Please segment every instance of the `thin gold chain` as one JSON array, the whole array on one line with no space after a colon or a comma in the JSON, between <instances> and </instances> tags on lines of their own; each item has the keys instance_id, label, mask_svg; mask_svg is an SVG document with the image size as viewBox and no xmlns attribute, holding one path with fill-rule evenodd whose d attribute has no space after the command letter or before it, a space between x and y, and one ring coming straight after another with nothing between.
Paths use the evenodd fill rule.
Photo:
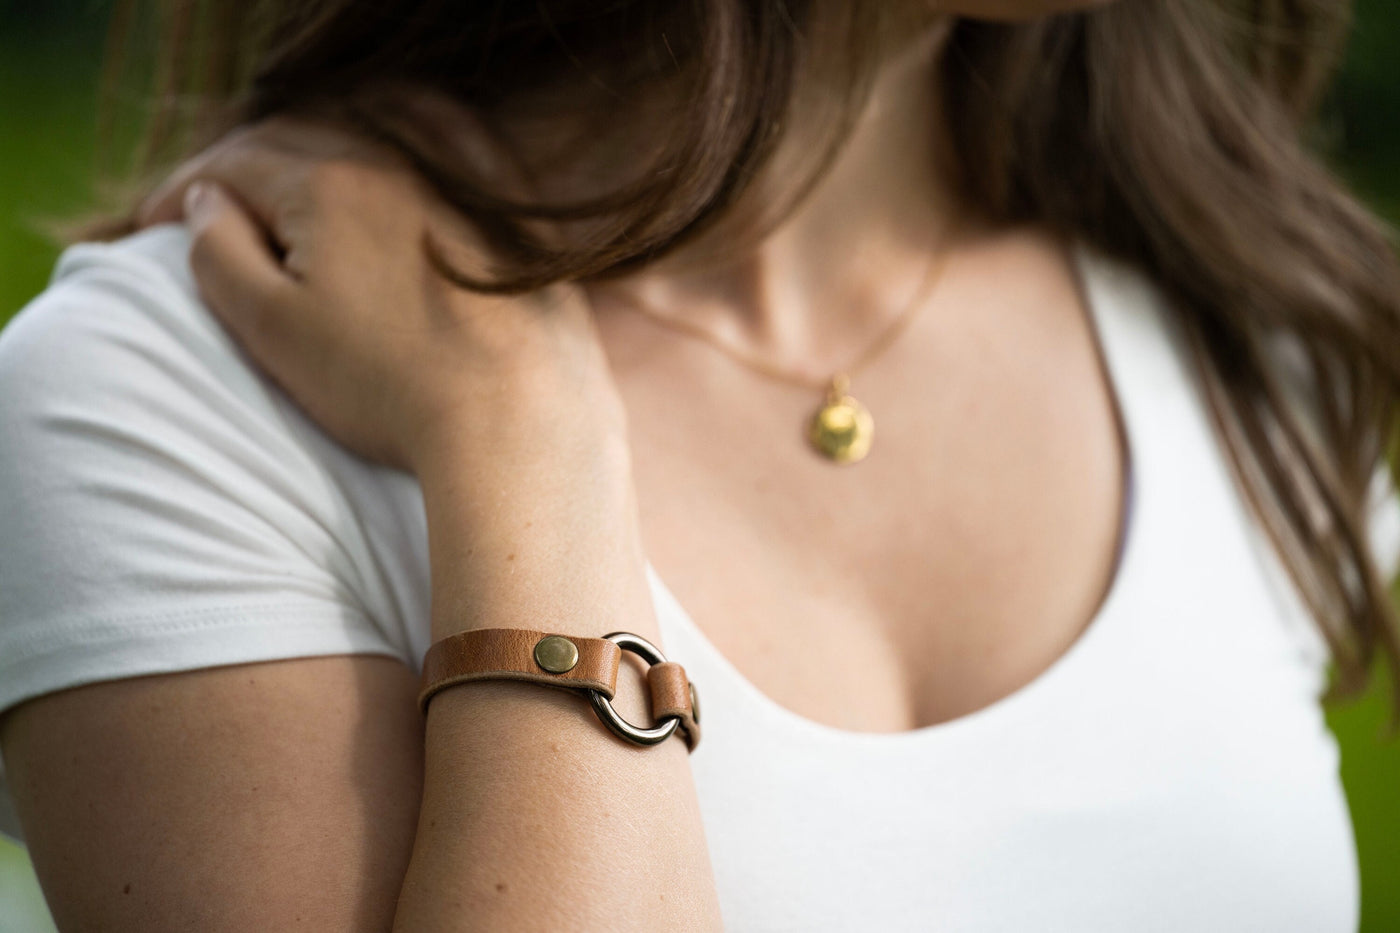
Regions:
<instances>
[{"instance_id":1,"label":"thin gold chain","mask_svg":"<svg viewBox=\"0 0 1400 933\"><path fill-rule=\"evenodd\" d=\"M942 280L953 251L949 243L952 237L945 235L939 238L940 249L932 253L910 301L889 325L847 366L834 370L833 374L818 380L785 370L762 358L731 346L697 323L684 317L676 318L660 315L637 304L627 303L626 307L660 325L695 339L765 377L804 388L825 390L834 385L844 386L852 376L886 349L904 332L916 316L917 311L929 303Z\"/></svg>"}]
</instances>

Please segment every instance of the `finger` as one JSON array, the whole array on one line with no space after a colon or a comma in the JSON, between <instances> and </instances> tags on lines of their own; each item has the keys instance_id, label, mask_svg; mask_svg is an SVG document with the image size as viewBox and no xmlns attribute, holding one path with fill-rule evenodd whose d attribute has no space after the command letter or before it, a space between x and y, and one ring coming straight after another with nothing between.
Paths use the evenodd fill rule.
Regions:
<instances>
[{"instance_id":1,"label":"finger","mask_svg":"<svg viewBox=\"0 0 1400 933\"><path fill-rule=\"evenodd\" d=\"M294 159L275 147L269 133L258 126L237 129L219 142L183 163L159 186L143 200L137 211L137 222L144 227L181 220L184 216L185 193L197 179L216 181L228 189L240 191L244 202L265 227L275 229L277 195L280 191L279 179L285 180L293 166Z\"/></svg>"},{"instance_id":2,"label":"finger","mask_svg":"<svg viewBox=\"0 0 1400 933\"><path fill-rule=\"evenodd\" d=\"M305 191L304 177L310 166L330 159L372 164L385 162L386 154L368 140L328 123L290 117L274 117L235 129L212 146L183 163L140 204L136 218L142 226L179 221L183 215L184 192L197 178L215 181L238 194L263 225L273 232L280 231L280 211L295 191Z\"/></svg>"},{"instance_id":3,"label":"finger","mask_svg":"<svg viewBox=\"0 0 1400 933\"><path fill-rule=\"evenodd\" d=\"M208 174L218 158L239 140L245 137L247 130L240 127L213 145L183 162L154 190L144 197L136 212L137 221L143 227L164 223L178 222L184 218L184 203L187 190L196 178Z\"/></svg>"},{"instance_id":4,"label":"finger","mask_svg":"<svg viewBox=\"0 0 1400 933\"><path fill-rule=\"evenodd\" d=\"M287 321L296 316L286 312L297 283L283 271L264 230L246 210L217 184L197 179L187 187L182 210L191 233L190 266L203 299L238 342L266 367L271 357L284 351L290 335Z\"/></svg>"},{"instance_id":5,"label":"finger","mask_svg":"<svg viewBox=\"0 0 1400 933\"><path fill-rule=\"evenodd\" d=\"M207 158L198 158L183 164L142 200L136 211L136 219L139 226L143 228L165 223L180 222L184 213L183 202L188 187L207 162Z\"/></svg>"}]
</instances>

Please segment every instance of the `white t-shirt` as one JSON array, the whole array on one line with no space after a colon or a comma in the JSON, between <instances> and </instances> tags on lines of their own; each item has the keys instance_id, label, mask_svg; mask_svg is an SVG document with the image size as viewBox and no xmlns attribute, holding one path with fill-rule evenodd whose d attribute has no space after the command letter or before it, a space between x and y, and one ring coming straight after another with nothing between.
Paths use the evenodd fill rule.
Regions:
<instances>
[{"instance_id":1,"label":"white t-shirt","mask_svg":"<svg viewBox=\"0 0 1400 933\"><path fill-rule=\"evenodd\" d=\"M1077 261L1129 438L1133 500L1125 547L1107 599L1079 642L1032 683L986 709L945 724L898 734L849 733L802 718L761 694L707 640L653 571L650 577L667 654L685 665L701 691L706 738L691 759L725 919L734 931L1349 931L1357 926L1357 869L1335 745L1318 706L1327 652L1229 476L1167 307L1140 275L1081 249ZM49 691L102 680L270 659L355 652L392 655L417 670L429 640L428 550L421 493L413 476L362 462L331 442L254 369L197 299L188 270L185 230L166 225L110 245L77 245L63 255L51 285L0 337L0 710ZM1374 533L1391 568L1400 538L1400 506L1378 479Z\"/></svg>"}]
</instances>

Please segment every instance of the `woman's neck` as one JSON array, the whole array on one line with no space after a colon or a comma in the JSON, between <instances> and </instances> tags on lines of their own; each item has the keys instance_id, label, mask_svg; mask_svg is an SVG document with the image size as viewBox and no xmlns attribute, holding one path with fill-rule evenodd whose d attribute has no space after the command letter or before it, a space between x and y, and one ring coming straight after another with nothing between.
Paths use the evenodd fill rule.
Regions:
<instances>
[{"instance_id":1,"label":"woman's neck","mask_svg":"<svg viewBox=\"0 0 1400 933\"><path fill-rule=\"evenodd\" d=\"M927 269L931 251L940 248L954 212L955 199L945 180L945 137L941 121L937 63L947 26L940 23L888 61L874 81L871 98L834 163L799 206L761 242L737 255L726 255L721 245L737 238L735 229L721 221L704 236L657 263L619 279L588 286L600 314L618 306L639 305L656 316L682 315L726 342L798 371L830 372L907 307ZM792 183L783 166L799 161L813 138L794 127L775 156L769 185L761 179L747 194L761 206L768 192ZM753 216L753 202L733 212L738 218Z\"/></svg>"}]
</instances>

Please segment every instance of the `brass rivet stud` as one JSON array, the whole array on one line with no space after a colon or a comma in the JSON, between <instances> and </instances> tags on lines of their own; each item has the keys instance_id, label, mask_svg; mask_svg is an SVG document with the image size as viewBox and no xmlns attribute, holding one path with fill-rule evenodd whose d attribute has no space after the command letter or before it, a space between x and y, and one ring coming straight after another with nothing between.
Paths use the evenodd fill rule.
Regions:
<instances>
[{"instance_id":1,"label":"brass rivet stud","mask_svg":"<svg viewBox=\"0 0 1400 933\"><path fill-rule=\"evenodd\" d=\"M541 639L536 645L533 653L536 663L547 672L554 673L566 673L578 663L579 653L575 644L564 636L550 635Z\"/></svg>"},{"instance_id":2,"label":"brass rivet stud","mask_svg":"<svg viewBox=\"0 0 1400 933\"><path fill-rule=\"evenodd\" d=\"M689 682L688 688L692 712L692 719L698 726L700 722L700 709L697 692L694 684Z\"/></svg>"}]
</instances>

